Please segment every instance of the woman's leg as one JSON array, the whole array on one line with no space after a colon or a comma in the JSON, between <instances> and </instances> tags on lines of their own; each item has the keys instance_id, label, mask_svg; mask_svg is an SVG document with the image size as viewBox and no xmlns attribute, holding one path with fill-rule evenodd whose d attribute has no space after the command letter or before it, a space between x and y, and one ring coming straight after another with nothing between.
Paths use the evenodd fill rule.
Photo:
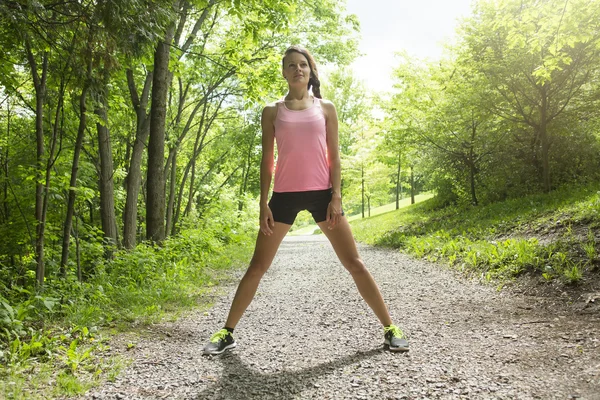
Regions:
<instances>
[{"instance_id":1,"label":"woman's leg","mask_svg":"<svg viewBox=\"0 0 600 400\"><path fill-rule=\"evenodd\" d=\"M392 324L391 318L382 297L378 287L372 276L365 266L359 256L349 223L345 217L342 217L339 224L333 229L329 231L327 222L323 222L317 223L331 243L333 248L344 267L349 271L356 285L359 292L366 302L374 312L384 326L388 326Z\"/></svg>"},{"instance_id":2,"label":"woman's leg","mask_svg":"<svg viewBox=\"0 0 600 400\"><path fill-rule=\"evenodd\" d=\"M229 313L225 326L229 328L235 328L249 304L251 303L261 279L270 266L283 239L291 227L291 225L275 222L272 235L267 236L259 231L253 256L246 272L239 284L233 301Z\"/></svg>"}]
</instances>

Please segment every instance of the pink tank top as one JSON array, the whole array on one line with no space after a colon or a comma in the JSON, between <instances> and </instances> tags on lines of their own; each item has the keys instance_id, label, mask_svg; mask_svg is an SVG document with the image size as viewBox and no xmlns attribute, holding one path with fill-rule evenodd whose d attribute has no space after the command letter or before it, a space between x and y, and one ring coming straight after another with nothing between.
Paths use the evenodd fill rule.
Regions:
<instances>
[{"instance_id":1,"label":"pink tank top","mask_svg":"<svg viewBox=\"0 0 600 400\"><path fill-rule=\"evenodd\" d=\"M331 187L329 166L327 156L326 129L326 122L320 100L315 97L312 106L303 110L291 110L286 107L283 100L277 101L277 114L274 124L276 141L278 154L276 164L273 192L293 192L319 190L324 190Z\"/></svg>"}]
</instances>

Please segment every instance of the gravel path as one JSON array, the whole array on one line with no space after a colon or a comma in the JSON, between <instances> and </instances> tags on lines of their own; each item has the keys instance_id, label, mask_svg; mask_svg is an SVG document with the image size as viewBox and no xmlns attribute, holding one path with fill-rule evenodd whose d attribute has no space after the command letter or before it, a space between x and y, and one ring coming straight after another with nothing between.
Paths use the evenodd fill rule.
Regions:
<instances>
[{"instance_id":1,"label":"gravel path","mask_svg":"<svg viewBox=\"0 0 600 400\"><path fill-rule=\"evenodd\" d=\"M443 268L409 258L395 251L360 246L361 255L378 283L394 319L409 335L411 350L405 354L393 354L382 349L383 334L377 319L360 297L350 276L339 263L329 244L323 236L288 237L283 243L273 265L262 281L255 299L236 329L237 348L221 356L205 357L201 355L203 345L213 332L221 328L235 290L235 285L224 288L225 293L208 312L200 312L175 322L152 326L129 354L135 360L116 380L85 394L86 399L397 399L600 399L600 313L575 311L573 306L551 304L544 298L518 295L466 280ZM125 353L124 344L115 344L113 350Z\"/></svg>"}]
</instances>

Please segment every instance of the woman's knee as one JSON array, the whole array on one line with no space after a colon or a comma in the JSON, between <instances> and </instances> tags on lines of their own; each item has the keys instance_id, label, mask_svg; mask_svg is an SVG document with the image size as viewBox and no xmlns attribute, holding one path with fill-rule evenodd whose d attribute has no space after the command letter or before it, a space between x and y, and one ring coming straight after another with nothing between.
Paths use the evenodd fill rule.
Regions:
<instances>
[{"instance_id":1,"label":"woman's knee","mask_svg":"<svg viewBox=\"0 0 600 400\"><path fill-rule=\"evenodd\" d=\"M269 268L271 263L259 259L253 258L251 261L246 273L246 275L247 275L260 278L261 277L266 273Z\"/></svg>"},{"instance_id":2,"label":"woman's knee","mask_svg":"<svg viewBox=\"0 0 600 400\"><path fill-rule=\"evenodd\" d=\"M363 274L368 272L366 267L363 261L358 257L354 257L356 258L352 258L345 260L344 260L343 264L346 269L353 275L359 274Z\"/></svg>"}]
</instances>

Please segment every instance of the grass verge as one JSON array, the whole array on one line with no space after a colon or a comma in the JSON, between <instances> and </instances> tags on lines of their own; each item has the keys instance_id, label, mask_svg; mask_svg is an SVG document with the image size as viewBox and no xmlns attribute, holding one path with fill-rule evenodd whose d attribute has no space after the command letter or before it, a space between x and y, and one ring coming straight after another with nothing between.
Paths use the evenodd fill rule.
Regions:
<instances>
[{"instance_id":1,"label":"grass verge","mask_svg":"<svg viewBox=\"0 0 600 400\"><path fill-rule=\"evenodd\" d=\"M398 248L414 256L437 262L443 262L464 272L478 274L486 280L509 279L528 271L539 273L545 280L552 281L558 279L567 283L575 283L581 280L585 273L596 270L599 264L600 222L600 187L596 186L566 187L548 194L539 194L483 206L450 207L435 209L435 198L407 208L366 219L353 221L353 229L357 240L371 244Z\"/></svg>"}]
</instances>

